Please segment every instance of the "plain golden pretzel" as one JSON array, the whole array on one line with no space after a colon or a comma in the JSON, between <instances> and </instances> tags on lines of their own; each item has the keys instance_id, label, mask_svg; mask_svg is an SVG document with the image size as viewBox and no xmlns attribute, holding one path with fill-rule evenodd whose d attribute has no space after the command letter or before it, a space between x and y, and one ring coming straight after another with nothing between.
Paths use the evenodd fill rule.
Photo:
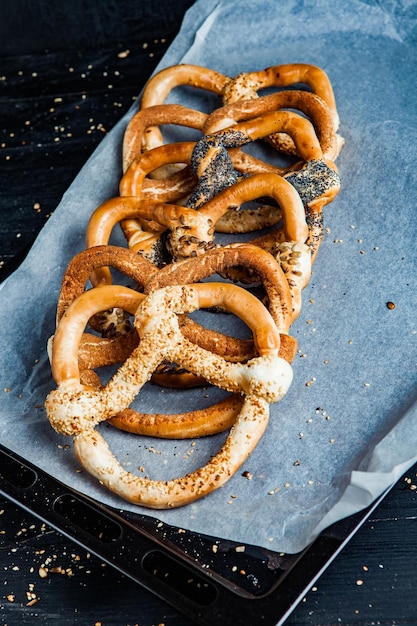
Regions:
<instances>
[{"instance_id":1,"label":"plain golden pretzel","mask_svg":"<svg viewBox=\"0 0 417 626\"><path fill-rule=\"evenodd\" d=\"M127 126L124 134L123 145L123 171L125 172L134 160L144 151L143 146L145 137L148 129L156 125L172 124L186 127L196 129L201 131L207 119L208 114L177 104L167 104L163 105L158 105L142 109L133 116Z\"/></svg>"},{"instance_id":2,"label":"plain golden pretzel","mask_svg":"<svg viewBox=\"0 0 417 626\"><path fill-rule=\"evenodd\" d=\"M173 89L179 86L187 86L208 91L221 97L226 86L231 79L217 71L196 65L190 64L179 64L162 69L149 79L143 90L140 106L142 110L157 105L163 104ZM142 146L144 151L157 147L163 143L162 135L158 127L156 126L149 128L143 139Z\"/></svg>"}]
</instances>

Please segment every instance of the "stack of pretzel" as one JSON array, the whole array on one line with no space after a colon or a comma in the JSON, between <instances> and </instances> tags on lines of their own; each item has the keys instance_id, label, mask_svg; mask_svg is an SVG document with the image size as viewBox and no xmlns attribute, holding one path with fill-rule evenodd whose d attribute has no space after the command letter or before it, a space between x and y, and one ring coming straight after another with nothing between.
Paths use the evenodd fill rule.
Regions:
<instances>
[{"instance_id":1,"label":"stack of pretzel","mask_svg":"<svg viewBox=\"0 0 417 626\"><path fill-rule=\"evenodd\" d=\"M178 507L194 501L222 486L248 458L267 428L270 404L281 400L292 383L292 362L298 345L288 332L301 310L301 293L307 284L323 235L323 208L339 194L340 182L335 161L343 144L332 86L324 71L313 65L291 63L229 77L210 69L192 65L172 66L151 77L143 92L140 108L126 127L123 148L123 170L118 197L107 200L92 213L86 232L86 249L71 260L64 275L57 308L57 327L48 347L55 386L44 403L50 423L56 431L72 437L79 462L106 487L128 501L150 508ZM104 421L133 434L168 438L195 438L229 430L225 443L205 466L184 476L165 481L151 479L125 471L96 427ZM211 384L230 393L225 399L210 408L179 414L143 414L131 409L131 404L147 381L178 388ZM189 313L204 308L229 312L241 318L252 330L252 339L240 339L205 327L193 320ZM180 85L211 92L219 99L218 107L208 113L166 102L171 90ZM196 141L163 142L162 126L193 128L198 136ZM255 157L244 146L266 142L271 158ZM109 243L116 224L121 228L127 245L116 246ZM116 371L107 383L102 383L97 369L112 365ZM130 288L113 279L115 270L135 286ZM278 154L285 165L276 165ZM238 241L243 232L247 241Z\"/></svg>"}]
</instances>

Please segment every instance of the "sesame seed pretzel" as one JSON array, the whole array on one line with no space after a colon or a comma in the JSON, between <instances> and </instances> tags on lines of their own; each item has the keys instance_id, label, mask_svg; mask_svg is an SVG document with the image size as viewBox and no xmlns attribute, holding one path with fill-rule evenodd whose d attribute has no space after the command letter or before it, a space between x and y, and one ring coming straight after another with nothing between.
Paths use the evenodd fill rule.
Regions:
<instances>
[{"instance_id":1,"label":"sesame seed pretzel","mask_svg":"<svg viewBox=\"0 0 417 626\"><path fill-rule=\"evenodd\" d=\"M57 323L61 320L73 302L82 296L87 308L90 299L97 303L102 292L93 291L85 292L85 285L93 272L108 265L124 273L147 293L165 286L199 281L230 267L242 265L253 270L265 289L269 310L280 333L280 343L279 356L291 363L295 355L297 343L288 333L290 323L294 318L297 295L275 259L269 254L250 245L241 244L218 248L197 259L169 265L160 270L144 258L127 249L113 246L103 246L84 250L71 260L64 275L57 308ZM110 420L113 425L129 432L154 436L185 438L213 434L231 426L241 405L237 397L232 396L203 411L199 410L173 415L139 413L129 408L122 411ZM104 338L84 332L79 343L78 354L78 366L82 382L98 388L103 384L94 369L123 362L139 344L136 330L129 327L126 331ZM187 316L179 316L181 332L190 341L233 362L246 361L257 354L252 340L235 338L202 326ZM152 375L152 381L165 387L188 387L206 384L205 379L177 366L161 363ZM123 309L111 307L111 319L116 311L124 313ZM88 324L99 316L95 313ZM101 332L102 327L92 326Z\"/></svg>"},{"instance_id":2,"label":"sesame seed pretzel","mask_svg":"<svg viewBox=\"0 0 417 626\"><path fill-rule=\"evenodd\" d=\"M74 450L82 466L103 484L126 500L151 508L168 508L181 506L197 500L223 485L237 470L255 447L265 431L268 421L270 403L279 401L286 393L292 381L292 370L288 362L278 356L280 340L275 324L267 310L260 301L241 287L219 283L201 283L194 285L172 286L156 290L141 300L136 309L138 293L119 286L110 286L109 291L117 290L118 301L126 307L135 308L135 323L140 339L139 345L103 389L93 391L80 384L77 358L78 342L86 317L92 315L83 308L81 324L77 315L71 315L80 302L77 298L58 326L52 349L52 371L58 387L49 393L45 405L50 424L60 433L74 437ZM185 476L167 481L152 480L135 476L122 468L95 427L130 404L158 365L163 359L169 359L204 377L210 383L232 393L239 393L245 396L241 410L222 448L204 467ZM245 364L229 363L217 355L189 343L181 333L177 315L214 304L230 311L242 318L252 329L259 356ZM95 291L101 299L107 287L103 287Z\"/></svg>"},{"instance_id":3,"label":"sesame seed pretzel","mask_svg":"<svg viewBox=\"0 0 417 626\"><path fill-rule=\"evenodd\" d=\"M113 336L111 341L83 332L83 328L102 311L112 310L125 311L133 315L144 295L125 287L109 285L84 291L76 271L81 266L84 271L84 279L90 264L98 265L98 259L109 262L110 251L104 247L96 251L92 249L85 251L73 259L64 281L66 294L61 294L57 330L48 343L49 357L56 379L60 380L71 372L84 388L100 390L103 386L100 378L95 370L103 366L123 363L140 343L136 327L127 335ZM138 434L167 438L185 438L206 436L221 432L233 424L242 404L240 398L236 393L205 409L173 414L148 414L126 408L108 421L120 429ZM190 387L190 376L194 376L202 385L203 378L187 372L179 375L172 371L159 371L159 365L151 377L158 373L158 383L164 386ZM112 264L119 268L126 264L126 254L133 255L130 250L119 249ZM64 337L66 353L59 355L59 344ZM76 279L73 283L67 278L72 275L76 275ZM284 345L292 345L289 336ZM288 360L289 350L284 348L284 353ZM137 341L131 341L132 334ZM131 338L126 343L126 336ZM59 367L63 360L64 366Z\"/></svg>"}]
</instances>

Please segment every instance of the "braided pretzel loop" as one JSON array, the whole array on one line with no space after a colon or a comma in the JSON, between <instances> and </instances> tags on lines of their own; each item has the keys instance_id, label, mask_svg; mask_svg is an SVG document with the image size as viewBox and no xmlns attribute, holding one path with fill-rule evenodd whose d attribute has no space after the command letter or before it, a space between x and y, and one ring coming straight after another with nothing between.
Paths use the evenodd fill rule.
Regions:
<instances>
[{"instance_id":1,"label":"braided pretzel loop","mask_svg":"<svg viewBox=\"0 0 417 626\"><path fill-rule=\"evenodd\" d=\"M186 203L187 207L198 208L209 200L220 191L227 188L242 179L242 175L236 170L227 148L236 148L265 136L277 128L288 132L294 141L298 152L307 164L300 171L287 174L287 178L300 194L306 207L311 210L314 206L316 212L333 199L340 189L340 182L334 163L327 164L323 159L322 150L311 123L297 114L287 111L279 111L260 116L254 119L248 119L224 130L203 137L195 145L188 143L180 143L154 150L134 162L122 179L120 186L121 195L138 196L142 191L143 183L148 173L160 165L179 160L190 163L193 171L199 179L197 185ZM143 243L147 247L156 246L162 231L150 234L143 230L141 224L134 220L124 220L122 226L129 246L139 245L138 251L144 253ZM242 216L248 218L246 227L234 229L246 233L249 227L264 227L264 218L271 224L271 209L262 213L262 218L257 215L257 211L241 212ZM223 232L228 229L223 224L221 228Z\"/></svg>"},{"instance_id":2,"label":"braided pretzel loop","mask_svg":"<svg viewBox=\"0 0 417 626\"><path fill-rule=\"evenodd\" d=\"M172 90L179 86L187 86L207 91L220 96L222 95L226 86L231 79L217 71L196 65L190 64L181 64L172 66L159 71L152 77L148 81L144 88L141 100L141 110L157 105L163 104ZM148 129L142 140L143 152L163 144L162 136L159 128L156 126Z\"/></svg>"},{"instance_id":3,"label":"braided pretzel loop","mask_svg":"<svg viewBox=\"0 0 417 626\"><path fill-rule=\"evenodd\" d=\"M245 120L283 109L289 109L301 112L312 122L323 153L324 158L334 161L337 157L343 145L343 140L335 132L332 113L327 105L320 97L313 93L301 90L286 90L248 100L239 100L222 106L214 110L208 116L202 130L204 134L211 134L217 131L234 125ZM299 156L295 145L290 135L286 134L287 145L284 144L284 136L282 132L278 150Z\"/></svg>"},{"instance_id":4,"label":"braided pretzel loop","mask_svg":"<svg viewBox=\"0 0 417 626\"><path fill-rule=\"evenodd\" d=\"M74 449L81 464L108 488L129 501L153 508L166 508L180 506L200 498L223 485L238 469L257 444L267 425L269 413L269 403L278 401L285 395L292 381L292 366L278 356L280 341L278 332L271 316L259 300L240 287L221 283L202 283L194 285L173 286L156 290L144 298L140 293L121 287L111 286L112 295L117 287L117 299L122 306L136 310L135 323L140 339L139 345L102 390L85 389L80 383L77 356L77 346L84 322L92 313L82 308L80 324L76 313L80 298L75 301L60 322L53 342L52 371L58 386L48 395L45 405L51 425L60 433L74 436ZM135 476L123 469L112 454L102 436L95 430L95 426L128 406L149 378L157 365L166 358L177 362L224 390L245 395L242 408L221 450L202 468L183 477L167 481L151 480ZM240 316L252 329L259 356L243 364L229 363L220 357L189 343L183 336L179 327L177 313L183 313L213 305L214 303ZM107 288L103 287L95 291L103 306Z\"/></svg>"},{"instance_id":5,"label":"braided pretzel loop","mask_svg":"<svg viewBox=\"0 0 417 626\"><path fill-rule=\"evenodd\" d=\"M306 84L325 102L332 112L335 130L339 125L339 121L333 89L330 81L323 69L314 65L301 63L294 63L272 66L260 71L242 72L226 84L223 93L223 102L227 104L241 100L246 100L257 97L258 91L270 87L285 87L297 84Z\"/></svg>"},{"instance_id":6,"label":"braided pretzel loop","mask_svg":"<svg viewBox=\"0 0 417 626\"><path fill-rule=\"evenodd\" d=\"M124 273L136 282L136 288L140 288L147 293L162 287L197 282L214 274L220 274L229 268L243 266L252 271L261 282L268 301L268 308L281 335L280 356L291 362L295 354L296 344L294 339L287 334L290 324L296 313L296 303L300 298L301 285L296 284L297 279L307 280L307 273L300 255L293 251L287 253L288 259L300 259L299 263L292 262L283 264L283 270L271 254L249 244L232 245L217 248L196 259L190 259L167 265L161 271L146 259L130 250L115 246L98 246L84 250L71 260L63 277L57 310L57 322L59 322L73 301L84 293L86 283L93 272L105 266L111 266ZM85 332L81 340L78 357L80 369L94 369L124 361L137 344L137 333L132 330L103 339ZM217 331L205 328L189 317L180 316L180 324L183 335L193 342L232 361L243 361L255 355L253 341L231 337ZM288 281L288 274L291 270L293 281ZM101 327L93 327L101 332Z\"/></svg>"}]
</instances>

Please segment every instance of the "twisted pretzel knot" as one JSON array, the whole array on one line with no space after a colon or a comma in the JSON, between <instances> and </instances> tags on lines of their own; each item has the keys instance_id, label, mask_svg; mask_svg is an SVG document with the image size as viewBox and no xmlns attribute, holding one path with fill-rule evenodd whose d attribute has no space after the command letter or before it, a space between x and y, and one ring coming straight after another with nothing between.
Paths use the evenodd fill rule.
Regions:
<instances>
[{"instance_id":1,"label":"twisted pretzel knot","mask_svg":"<svg viewBox=\"0 0 417 626\"><path fill-rule=\"evenodd\" d=\"M183 64L166 68L162 70L149 80L142 95L141 108L145 109L151 106L164 103L171 91L178 86L189 86L211 92L221 97L224 104L250 100L258 98L258 91L270 87L285 87L302 83L308 85L326 104L331 113L334 130L338 130L339 118L332 86L326 73L319 67L307 64L298 63L273 66L260 71L248 72L242 72L233 79L213 70L190 64ZM143 149L147 150L156 147L162 143L162 137L158 127L153 127L143 139ZM129 135L126 135L125 143L129 144Z\"/></svg>"},{"instance_id":2,"label":"twisted pretzel knot","mask_svg":"<svg viewBox=\"0 0 417 626\"><path fill-rule=\"evenodd\" d=\"M286 111L279 111L245 121L211 135L206 135L195 144L185 143L160 147L146 153L132 164L122 179L120 187L122 196L140 196L146 174L161 166L179 160L190 165L198 181L193 191L185 203L186 207L197 209L210 220L205 223L197 216L185 215L185 208L176 210L177 221L181 218L186 228L168 221L164 224L173 231L169 237L169 251L176 259L192 254L198 254L212 247L214 242L212 237L218 221L240 205L232 200L232 189L227 196L229 204L219 213L210 201L221 192L243 183L248 175L237 170L227 149L239 147L267 135L276 127L284 129L290 133L305 163L298 171L288 173L284 176L298 192L308 213L315 216L321 212L323 206L333 200L340 188L340 181L334 164L325 160L320 146L311 123L297 114ZM159 241L164 229L150 235L144 232L140 223L122 218L124 230L129 246L154 260L160 257ZM257 229L265 225L256 212L248 213L250 226L239 230L249 230L255 224L254 215L258 217ZM315 256L318 247L317 236L310 238ZM265 173L263 177L263 190L267 181L272 184L273 178ZM253 195L241 199L241 203L256 199L260 196ZM142 219L150 221L148 215L144 214ZM167 207L166 212L172 214L172 208ZM103 243L90 238L95 243ZM91 230L98 227L92 225ZM271 195L265 190L265 195ZM246 216L245 210L241 215Z\"/></svg>"},{"instance_id":3,"label":"twisted pretzel knot","mask_svg":"<svg viewBox=\"0 0 417 626\"><path fill-rule=\"evenodd\" d=\"M58 387L48 395L45 405L51 425L59 432L74 437L74 449L83 466L111 490L128 500L149 507L163 508L186 505L223 485L249 455L266 429L270 403L280 401L291 384L296 341L287 333L301 310L301 299L323 236L323 209L339 193L340 181L335 162L344 141L337 133L339 121L330 80L319 67L303 64L273 66L260 72L246 72L232 78L207 68L185 65L165 69L147 82L139 111L127 125L123 145L123 172L118 196L105 202L91 215L86 234L86 249L69 263L63 281L57 309L57 329L49 344L52 373ZM226 443L207 465L184 477L163 482L136 477L122 468L95 427L104 421L129 432L167 438L204 436L231 428ZM173 415L138 413L129 406L148 380L170 386L212 384L232 394L209 409ZM252 340L243 340L200 326L187 315L198 308L218 308L240 316L253 332ZM164 102L172 89L182 84L210 91L221 99L220 106L208 113ZM253 156L245 147L264 138L288 161L283 165ZM164 144L159 127L168 124L190 128L200 137L195 140ZM263 228L266 232L246 243L218 244L214 234L250 233ZM120 225L126 238L127 248L108 245L115 225ZM108 383L103 384L95 370L106 364L119 367ZM285 87L306 83L313 93L296 88L265 95L258 93L267 87ZM134 282L133 289L113 282L110 266ZM257 288L262 286L262 301L248 290ZM215 274L224 278L222 282L206 281ZM88 325L103 337L85 331ZM240 208L255 201L255 207Z\"/></svg>"},{"instance_id":4,"label":"twisted pretzel knot","mask_svg":"<svg viewBox=\"0 0 417 626\"><path fill-rule=\"evenodd\" d=\"M310 272L308 251L305 246L303 252L292 257L300 260L297 264L288 265L287 272L291 272L302 284L289 284L288 279L275 259L269 254L249 244L241 244L218 248L197 259L188 259L181 263L170 264L159 270L145 258L135 254L130 250L112 246L101 246L87 249L76 256L69 264L63 279L57 310L57 322L63 318L72 302L82 295L90 275L104 266L110 266L124 273L135 282L137 288L146 293L158 288L186 282L197 282L230 268L242 265L253 270L265 289L269 310L282 337L287 351L282 354L291 362L295 348L290 348L291 343L287 335L290 325L298 313L297 304L301 297L301 285L308 280ZM136 344L137 334L132 332L101 339L94 335L83 335L79 352L79 362L82 369L94 369L124 360ZM244 360L254 355L254 350L252 341L228 337L218 332L201 327L198 323L188 318L181 318L181 330L187 338L196 343L231 360ZM288 257L295 253L288 249Z\"/></svg>"},{"instance_id":5,"label":"twisted pretzel knot","mask_svg":"<svg viewBox=\"0 0 417 626\"><path fill-rule=\"evenodd\" d=\"M179 506L190 502L221 486L249 455L266 428L269 403L278 401L284 396L292 381L292 370L289 364L278 356L280 342L279 334L271 317L259 300L238 286L212 283L193 285L171 286L154 291L145 298L136 292L119 286L105 287L84 293L71 305L73 314L63 318L55 336L53 348L53 375L59 386L47 396L46 405L51 425L59 432L74 436L76 454L84 467L112 490L134 502L151 507L166 508L174 505ZM204 376L207 381L227 391L245 394L245 399L242 408L221 451L203 468L191 475L166 482L137 478L121 468L94 427L129 405L151 375L156 366L165 358L178 362L188 369ZM108 296L113 301L115 291L122 306L136 312L135 323L141 342L105 387L99 390L85 388L80 384L77 356L77 347L86 319L97 309L107 305ZM232 311L253 327L253 319L260 321L253 329L258 355L245 364L230 362L187 341L180 330L177 313L189 312L214 303ZM118 474L118 481L114 480L115 467Z\"/></svg>"}]
</instances>

